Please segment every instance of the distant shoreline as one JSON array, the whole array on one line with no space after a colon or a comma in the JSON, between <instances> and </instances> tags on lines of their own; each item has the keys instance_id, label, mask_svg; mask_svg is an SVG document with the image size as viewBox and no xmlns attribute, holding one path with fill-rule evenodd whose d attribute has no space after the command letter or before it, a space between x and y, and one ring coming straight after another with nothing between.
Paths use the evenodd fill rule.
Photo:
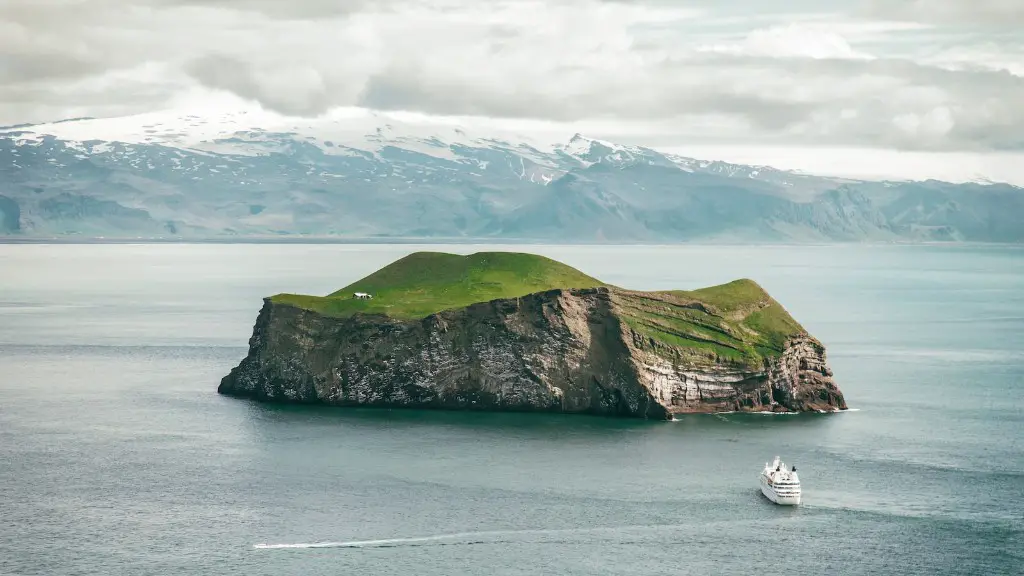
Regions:
<instances>
[{"instance_id":1,"label":"distant shoreline","mask_svg":"<svg viewBox=\"0 0 1024 576\"><path fill-rule=\"evenodd\" d=\"M289 237L249 237L227 238L84 238L0 237L0 244L421 244L425 243L438 244L460 244L505 243L492 240L477 239L391 238L386 239L374 238ZM525 240L513 240L509 243L529 243Z\"/></svg>"},{"instance_id":2,"label":"distant shoreline","mask_svg":"<svg viewBox=\"0 0 1024 576\"><path fill-rule=\"evenodd\" d=\"M762 241L696 240L671 242L629 241L606 241L554 240L530 238L377 238L303 237L243 237L221 238L112 238L17 237L0 237L0 245L95 245L184 244L295 244L310 245L314 244L333 245L535 245L558 246L749 246L753 247L870 246L991 246L1024 247L1024 244L1014 243L944 241L834 241Z\"/></svg>"}]
</instances>

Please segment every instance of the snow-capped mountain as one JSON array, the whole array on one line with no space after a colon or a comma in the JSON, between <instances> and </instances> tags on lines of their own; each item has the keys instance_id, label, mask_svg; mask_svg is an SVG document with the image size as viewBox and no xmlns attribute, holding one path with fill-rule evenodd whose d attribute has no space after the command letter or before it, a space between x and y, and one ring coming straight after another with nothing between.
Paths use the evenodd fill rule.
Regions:
<instances>
[{"instance_id":1,"label":"snow-capped mountain","mask_svg":"<svg viewBox=\"0 0 1024 576\"><path fill-rule=\"evenodd\" d=\"M230 159L230 164L212 168L214 175L224 169L245 178L246 158L317 151L325 156L366 158L393 163L395 150L409 153L406 162L419 155L421 165L441 160L486 172L493 159L481 160L479 155L506 155L508 170L518 178L533 178L536 183L547 184L569 170L599 164L618 166L645 164L678 168L683 171L786 182L807 178L785 171L686 158L635 146L625 146L576 134L564 142L546 142L520 134L489 131L485 134L473 134L463 127L424 119L413 121L359 109L340 109L317 119L290 118L256 109L205 116L164 112L105 119L78 119L47 124L0 129L0 137L10 138L16 146L45 146L48 141L59 141L79 160L111 152L135 169L157 169L144 152L149 145L178 150L178 159L190 154ZM181 166L182 160L171 160L175 167L196 172L196 166ZM424 166L423 174L433 170Z\"/></svg>"},{"instance_id":2,"label":"snow-capped mountain","mask_svg":"<svg viewBox=\"0 0 1024 576\"><path fill-rule=\"evenodd\" d=\"M671 241L697 238L810 239L917 238L1019 240L1021 226L989 222L1021 209L1019 189L988 185L983 198L972 186L937 183L869 183L813 176L773 169L680 157L643 147L622 145L581 135L525 136L490 126L466 125L409 115L340 109L316 119L289 118L257 109L202 115L170 111L109 119L84 119L0 129L0 233L39 236L215 237L296 234L349 237L485 237L565 240Z\"/></svg>"}]
</instances>

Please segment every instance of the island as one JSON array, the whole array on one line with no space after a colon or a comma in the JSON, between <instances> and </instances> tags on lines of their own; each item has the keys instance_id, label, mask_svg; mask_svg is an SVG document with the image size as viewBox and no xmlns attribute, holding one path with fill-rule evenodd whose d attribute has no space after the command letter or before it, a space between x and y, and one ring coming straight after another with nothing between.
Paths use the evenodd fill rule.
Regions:
<instances>
[{"instance_id":1,"label":"island","mask_svg":"<svg viewBox=\"0 0 1024 576\"><path fill-rule=\"evenodd\" d=\"M249 342L248 355L219 383L220 394L271 402L402 408L580 413L670 420L677 414L719 412L829 412L848 409L842 393L834 382L824 347L754 281L745 279L698 290L636 291L609 285L567 265L539 255L507 252L483 252L465 255L417 251L328 296L281 294L265 299Z\"/></svg>"}]
</instances>

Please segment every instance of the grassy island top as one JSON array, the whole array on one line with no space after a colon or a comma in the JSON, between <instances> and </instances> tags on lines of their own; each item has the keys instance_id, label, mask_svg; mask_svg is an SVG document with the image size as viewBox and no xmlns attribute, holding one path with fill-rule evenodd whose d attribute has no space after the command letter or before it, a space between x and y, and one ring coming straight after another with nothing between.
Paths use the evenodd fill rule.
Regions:
<instances>
[{"instance_id":1,"label":"grassy island top","mask_svg":"<svg viewBox=\"0 0 1024 576\"><path fill-rule=\"evenodd\" d=\"M760 364L762 356L779 354L787 338L805 330L754 281L743 279L717 286L691 291L638 292L611 286L557 261L533 254L502 252L482 252L464 256L444 253L417 252L400 259L366 277L327 296L280 294L272 297L272 302L292 305L330 316L343 317L358 313L381 314L404 320L419 319L440 311L498 299L513 298L554 289L605 287L612 289L617 309L624 322L637 332L672 347L692 350L696 355L689 360L730 361L752 366ZM370 293L371 299L357 299L356 293Z\"/></svg>"},{"instance_id":2,"label":"grassy island top","mask_svg":"<svg viewBox=\"0 0 1024 576\"><path fill-rule=\"evenodd\" d=\"M346 316L359 312L370 314L378 313L401 319L418 319L440 311L497 299L514 298L557 288L586 288L602 286L601 282L569 266L548 258L532 254L501 252L481 252L466 256L433 252L417 252L400 259L364 278L325 297L284 294L273 297L274 302L288 303L333 316ZM366 300L355 298L356 291L372 295L372 299Z\"/></svg>"}]
</instances>

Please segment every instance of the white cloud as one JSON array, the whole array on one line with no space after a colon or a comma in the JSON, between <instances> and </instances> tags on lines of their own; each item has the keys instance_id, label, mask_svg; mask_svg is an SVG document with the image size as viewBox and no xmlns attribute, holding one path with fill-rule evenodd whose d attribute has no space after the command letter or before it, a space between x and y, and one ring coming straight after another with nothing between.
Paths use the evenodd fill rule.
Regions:
<instances>
[{"instance_id":1,"label":"white cloud","mask_svg":"<svg viewBox=\"0 0 1024 576\"><path fill-rule=\"evenodd\" d=\"M763 165L815 174L867 179L912 180L936 179L951 182L997 181L1024 186L1024 152L1007 152L982 154L965 152L912 152L881 148L832 147L802 147L798 146L776 147L732 145L689 145L665 149L680 155L754 165Z\"/></svg>"},{"instance_id":2,"label":"white cloud","mask_svg":"<svg viewBox=\"0 0 1024 576\"><path fill-rule=\"evenodd\" d=\"M741 42L700 46L697 50L747 56L776 58L798 58L802 57L818 59L871 59L870 55L854 50L844 36L822 25L792 23L787 25L774 26L751 31Z\"/></svg>"},{"instance_id":3,"label":"white cloud","mask_svg":"<svg viewBox=\"0 0 1024 576\"><path fill-rule=\"evenodd\" d=\"M938 106L922 114L918 113L909 113L896 116L893 121L896 126L910 137L919 138L940 138L948 134L955 124L952 113L947 106Z\"/></svg>"},{"instance_id":4,"label":"white cloud","mask_svg":"<svg viewBox=\"0 0 1024 576\"><path fill-rule=\"evenodd\" d=\"M224 90L286 114L315 115L339 106L359 106L442 115L471 115L595 124L659 144L688 142L850 146L923 150L992 150L1021 148L1024 129L1024 60L1019 39L956 30L945 17L905 21L914 11L873 9L877 19L864 19L859 0L829 2L829 13L789 13L787 1L740 3L573 0L422 0L273 2L268 0L142 0L129 4L113 0L6 0L0 9L0 85L0 124L52 120L60 117L145 112Z\"/></svg>"},{"instance_id":5,"label":"white cloud","mask_svg":"<svg viewBox=\"0 0 1024 576\"><path fill-rule=\"evenodd\" d=\"M1018 0L867 0L865 8L868 14L921 22L932 22L963 27L968 26L979 26L1019 30L1024 24L1024 3Z\"/></svg>"},{"instance_id":6,"label":"white cloud","mask_svg":"<svg viewBox=\"0 0 1024 576\"><path fill-rule=\"evenodd\" d=\"M1024 77L1024 41L999 43L987 42L936 48L921 53L917 58L924 63L951 70L963 70L980 69L1007 72L1016 76Z\"/></svg>"}]
</instances>

